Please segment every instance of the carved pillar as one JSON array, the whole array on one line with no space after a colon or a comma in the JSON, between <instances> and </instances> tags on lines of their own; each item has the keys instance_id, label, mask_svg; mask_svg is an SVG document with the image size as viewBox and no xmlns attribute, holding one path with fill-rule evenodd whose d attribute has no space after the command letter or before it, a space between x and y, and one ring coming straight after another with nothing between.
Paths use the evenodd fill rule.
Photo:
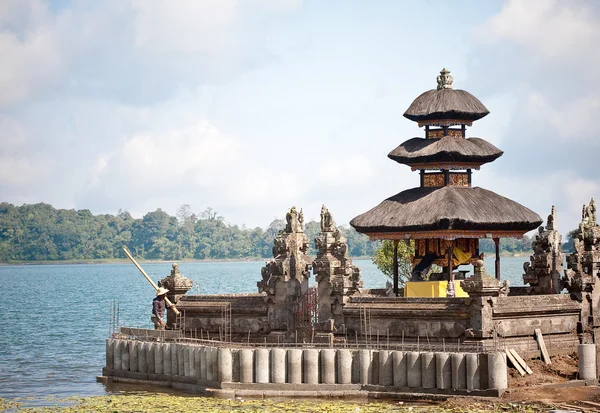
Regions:
<instances>
[{"instance_id":1,"label":"carved pillar","mask_svg":"<svg viewBox=\"0 0 600 413\"><path fill-rule=\"evenodd\" d=\"M311 259L306 253L309 246L308 238L304 232L304 219L302 211L298 212L293 206L286 215L286 226L284 230L280 231L274 240L273 254L274 259L268 262L261 270L262 280L257 283L258 291L266 293L266 298L268 305L269 322L271 330L279 330L292 331L295 327L295 305L298 298L308 290L308 279L310 275Z\"/></svg>"},{"instance_id":2,"label":"carved pillar","mask_svg":"<svg viewBox=\"0 0 600 413\"><path fill-rule=\"evenodd\" d=\"M170 275L164 278L158 282L158 286L168 289L167 297L176 307L178 300L192 288L193 281L182 275L179 270L178 264L174 263ZM173 327L176 322L176 315L170 308L167 312L167 326Z\"/></svg>"},{"instance_id":3,"label":"carved pillar","mask_svg":"<svg viewBox=\"0 0 600 413\"><path fill-rule=\"evenodd\" d=\"M498 238L493 238L493 239L495 246L495 278L500 281L500 239Z\"/></svg>"},{"instance_id":4,"label":"carved pillar","mask_svg":"<svg viewBox=\"0 0 600 413\"><path fill-rule=\"evenodd\" d=\"M318 305L319 325L323 328L339 329L344 322L343 313L343 307L351 295L358 291L362 284L359 270L347 256L347 245L346 240L334 224L332 216L324 205L321 211L321 233L315 239L315 246L317 250L317 256L313 264L313 269L318 285ZM328 323L328 319L334 321Z\"/></svg>"},{"instance_id":5,"label":"carved pillar","mask_svg":"<svg viewBox=\"0 0 600 413\"><path fill-rule=\"evenodd\" d=\"M461 282L462 289L470 295L467 302L470 314L470 326L465 333L465 337L482 338L488 338L492 337L494 328L493 321L493 308L499 296L508 294L509 286L508 280L501 282L497 279L487 274L482 260L478 260L474 267L475 272L473 276Z\"/></svg>"}]
</instances>

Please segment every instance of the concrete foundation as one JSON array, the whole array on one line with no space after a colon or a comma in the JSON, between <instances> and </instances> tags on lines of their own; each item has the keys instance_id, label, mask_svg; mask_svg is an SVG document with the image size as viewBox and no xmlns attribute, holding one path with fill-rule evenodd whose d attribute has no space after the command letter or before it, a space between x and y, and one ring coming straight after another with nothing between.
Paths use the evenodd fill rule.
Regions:
<instances>
[{"instance_id":1,"label":"concrete foundation","mask_svg":"<svg viewBox=\"0 0 600 413\"><path fill-rule=\"evenodd\" d=\"M479 355L475 353L470 353L465 355L466 365L466 385L468 390L476 390L480 389L480 370Z\"/></svg>"},{"instance_id":2,"label":"concrete foundation","mask_svg":"<svg viewBox=\"0 0 600 413\"><path fill-rule=\"evenodd\" d=\"M307 384L318 384L319 380L319 350L315 349L305 349L303 352L303 375L304 377L303 382Z\"/></svg>"},{"instance_id":3,"label":"concrete foundation","mask_svg":"<svg viewBox=\"0 0 600 413\"><path fill-rule=\"evenodd\" d=\"M271 371L271 383L285 383L287 374L286 373L286 355L287 351L285 349L277 348L273 348L270 353L271 363L270 367Z\"/></svg>"},{"instance_id":4,"label":"concrete foundation","mask_svg":"<svg viewBox=\"0 0 600 413\"><path fill-rule=\"evenodd\" d=\"M291 395L300 394L308 389L318 395L324 395L323 391L334 391L402 392L441 394L469 394L467 389L483 395L482 390L496 389L493 394L500 394L507 387L507 371L505 353L473 354L456 353L408 352L401 351L337 348L294 348L290 349L257 347L253 348L240 348L222 343L218 348L198 343L145 342L140 340L113 339L106 342L107 374L111 379L125 380L141 380L149 383L168 383L174 387L206 388L247 390L268 392L274 389L283 389ZM595 354L582 346L584 374L595 376ZM480 377L484 370L486 386L482 389ZM479 368L482 355L486 361L486 369ZM131 360L137 358L136 367L131 368ZM128 363L123 362L123 354L127 354ZM587 370L591 365L594 369L591 373Z\"/></svg>"},{"instance_id":5,"label":"concrete foundation","mask_svg":"<svg viewBox=\"0 0 600 413\"><path fill-rule=\"evenodd\" d=\"M578 358L579 356L578 367L579 379L584 380L594 380L597 378L596 363L596 344L580 344L578 347Z\"/></svg>"},{"instance_id":6,"label":"concrete foundation","mask_svg":"<svg viewBox=\"0 0 600 413\"><path fill-rule=\"evenodd\" d=\"M255 361L255 383L269 383L270 377L270 350L265 348L259 348L254 351Z\"/></svg>"},{"instance_id":7,"label":"concrete foundation","mask_svg":"<svg viewBox=\"0 0 600 413\"><path fill-rule=\"evenodd\" d=\"M407 383L408 387L413 388L421 388L422 379L421 366L420 353L418 352L411 351L405 353L406 358L407 362Z\"/></svg>"},{"instance_id":8,"label":"concrete foundation","mask_svg":"<svg viewBox=\"0 0 600 413\"><path fill-rule=\"evenodd\" d=\"M435 354L430 352L421 353L421 387L427 389L436 388L436 369Z\"/></svg>"},{"instance_id":9,"label":"concrete foundation","mask_svg":"<svg viewBox=\"0 0 600 413\"><path fill-rule=\"evenodd\" d=\"M452 376L451 355L448 353L435 353L436 373L436 385L438 389L452 389Z\"/></svg>"}]
</instances>

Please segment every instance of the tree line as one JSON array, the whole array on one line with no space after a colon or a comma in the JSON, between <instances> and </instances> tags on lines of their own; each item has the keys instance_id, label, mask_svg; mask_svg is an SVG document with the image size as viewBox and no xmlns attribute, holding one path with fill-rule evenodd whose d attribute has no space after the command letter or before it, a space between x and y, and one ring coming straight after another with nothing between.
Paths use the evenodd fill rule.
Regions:
<instances>
[{"instance_id":1,"label":"tree line","mask_svg":"<svg viewBox=\"0 0 600 413\"><path fill-rule=\"evenodd\" d=\"M252 229L229 224L211 207L196 215L188 205L181 206L174 217L160 209L146 214L140 219L133 218L127 211L120 211L115 215L106 214L94 215L88 209L76 210L57 209L44 203L17 206L4 202L0 206L0 262L24 261L84 260L125 258L121 248L125 244L138 258L164 260L203 259L247 259L272 257L273 238L285 226L284 219L273 220L265 229L258 227ZM349 227L340 227L348 241L348 254L353 257L371 256L379 244ZM320 231L319 221L306 222L305 231L311 242L311 255L315 255L313 240Z\"/></svg>"}]
</instances>

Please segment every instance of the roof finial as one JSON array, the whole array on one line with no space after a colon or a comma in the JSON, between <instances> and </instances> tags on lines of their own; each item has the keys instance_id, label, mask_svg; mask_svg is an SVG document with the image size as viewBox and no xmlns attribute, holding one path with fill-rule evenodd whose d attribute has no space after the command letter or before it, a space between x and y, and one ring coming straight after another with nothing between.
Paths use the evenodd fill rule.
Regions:
<instances>
[{"instance_id":1,"label":"roof finial","mask_svg":"<svg viewBox=\"0 0 600 413\"><path fill-rule=\"evenodd\" d=\"M445 68L443 68L441 72L440 70L440 75L437 76L437 90L446 89L452 89L453 87L453 78L450 74L450 71Z\"/></svg>"}]
</instances>

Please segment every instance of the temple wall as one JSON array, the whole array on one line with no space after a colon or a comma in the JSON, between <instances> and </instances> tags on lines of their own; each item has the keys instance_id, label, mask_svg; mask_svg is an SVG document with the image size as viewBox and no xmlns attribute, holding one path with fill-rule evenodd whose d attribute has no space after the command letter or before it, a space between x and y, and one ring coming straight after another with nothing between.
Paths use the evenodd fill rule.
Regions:
<instances>
[{"instance_id":1,"label":"temple wall","mask_svg":"<svg viewBox=\"0 0 600 413\"><path fill-rule=\"evenodd\" d=\"M209 332L214 337L225 329L230 329L232 335L265 333L270 331L268 308L265 298L265 294L259 293L250 293L248 294L225 294L187 295L181 298L177 306L184 316L184 327L187 332L198 334L202 332ZM229 305L231 309L229 320L224 313Z\"/></svg>"}]
</instances>

